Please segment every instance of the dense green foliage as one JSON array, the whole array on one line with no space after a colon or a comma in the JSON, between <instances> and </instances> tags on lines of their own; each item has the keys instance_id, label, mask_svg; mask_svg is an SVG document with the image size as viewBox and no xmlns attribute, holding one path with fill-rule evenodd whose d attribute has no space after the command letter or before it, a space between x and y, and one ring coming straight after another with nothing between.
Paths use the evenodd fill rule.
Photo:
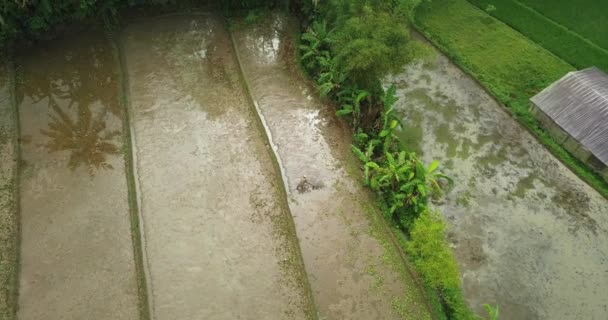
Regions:
<instances>
[{"instance_id":1,"label":"dense green foliage","mask_svg":"<svg viewBox=\"0 0 608 320\"><path fill-rule=\"evenodd\" d=\"M439 163L434 161L427 168L415 153L405 150L396 137L394 131L400 124L398 117L394 114L395 87L391 87L385 93L381 86L381 79L389 73L400 71L404 64L415 59L418 49L410 39L407 24L418 1L349 1L333 0L315 8L307 8L304 12L310 11L313 18L302 37L301 50L301 59L303 67L317 82L321 94L336 102L339 107L337 115L348 117L355 133L352 151L361 160L364 173L364 183L379 195L386 219L411 237L406 246L412 254L415 266L425 280L425 285L438 294L440 303L439 310L446 314L437 316L443 319L476 319L464 302L460 288L460 280L455 261L445 240L443 223L437 215L429 213L428 202L430 198L440 196L444 188L449 187L453 181L437 171Z\"/></svg>"},{"instance_id":2,"label":"dense green foliage","mask_svg":"<svg viewBox=\"0 0 608 320\"><path fill-rule=\"evenodd\" d=\"M209 6L221 9L227 12L232 12L261 7L271 7L286 1L274 0L63 0L59 1L47 0L2 0L0 4L0 46L4 46L17 39L22 40L28 40L37 39L54 28L76 21L92 18L102 21L107 24L114 24L121 9L131 7L171 5L178 8L182 7L187 8L201 6Z\"/></svg>"},{"instance_id":3,"label":"dense green foliage","mask_svg":"<svg viewBox=\"0 0 608 320\"><path fill-rule=\"evenodd\" d=\"M596 66L608 72L608 50L604 49L575 33L549 19L540 13L516 0L468 0L481 9L487 9L489 5L494 6L494 10L486 10L490 14L506 23L563 59L580 69L592 66ZM606 5L606 10L608 13L608 5ZM608 39L608 32L606 36Z\"/></svg>"},{"instance_id":4,"label":"dense green foliage","mask_svg":"<svg viewBox=\"0 0 608 320\"><path fill-rule=\"evenodd\" d=\"M419 30L465 71L475 78L507 108L509 112L537 137L553 154L590 185L608 197L608 183L594 171L568 152L554 140L548 132L544 130L530 112L529 105L529 98L570 71L575 69L571 66L511 28L464 0L433 0L431 4L422 5L417 12L415 23Z\"/></svg>"},{"instance_id":5,"label":"dense green foliage","mask_svg":"<svg viewBox=\"0 0 608 320\"><path fill-rule=\"evenodd\" d=\"M541 13L551 19L597 44L601 47L608 50L608 3L604 0L553 0L549 1L545 0L518 0L521 2Z\"/></svg>"},{"instance_id":6,"label":"dense green foliage","mask_svg":"<svg viewBox=\"0 0 608 320\"><path fill-rule=\"evenodd\" d=\"M394 94L396 90L393 85L384 95L383 104L384 109L381 113L379 130L366 133L360 132L355 135L356 144L352 146L353 153L363 162L365 184L382 196L387 208L386 212L387 217L399 225L404 231L408 231L422 213L426 211L429 197L441 194L442 190L441 180L445 180L447 184L451 184L451 179L436 171L439 165L437 161L433 162L426 168L415 153L405 151L396 138L394 131L398 124L398 120L394 114L394 104L397 100Z\"/></svg>"},{"instance_id":7,"label":"dense green foliage","mask_svg":"<svg viewBox=\"0 0 608 320\"><path fill-rule=\"evenodd\" d=\"M332 33L331 42L321 43L320 49L331 53L331 61L327 61L315 68L307 68L308 72L319 73L331 70L340 76L348 74L348 77L337 77L333 80L343 80L340 84L336 83L335 91L336 95L343 86L362 88L369 92L374 97L379 95L382 91L380 78L390 72L398 71L407 61L411 60L409 31L407 21L407 16L409 11L408 1L368 0L347 1L343 0L324 1L315 12L316 22L325 26L327 33ZM313 26L317 29L320 25ZM312 30L315 35L317 30Z\"/></svg>"},{"instance_id":8,"label":"dense green foliage","mask_svg":"<svg viewBox=\"0 0 608 320\"><path fill-rule=\"evenodd\" d=\"M106 20L114 16L119 8L126 5L135 5L145 0L132 0L128 1L112 0L65 0L61 1L41 0L37 1L31 0L25 0L21 1L13 0L5 0L0 3L0 23L2 26L0 33L0 43L5 44L10 41L17 39L34 39L51 29L62 24L77 20L81 20L89 17L96 16ZM150 1L161 2L164 0L151 0Z\"/></svg>"}]
</instances>

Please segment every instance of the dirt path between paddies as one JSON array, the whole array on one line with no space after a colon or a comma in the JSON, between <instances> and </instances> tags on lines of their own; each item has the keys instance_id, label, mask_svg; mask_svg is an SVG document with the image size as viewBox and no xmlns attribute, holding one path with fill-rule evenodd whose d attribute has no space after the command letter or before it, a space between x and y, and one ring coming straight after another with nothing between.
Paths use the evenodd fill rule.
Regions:
<instances>
[{"instance_id":1,"label":"dirt path between paddies","mask_svg":"<svg viewBox=\"0 0 608 320\"><path fill-rule=\"evenodd\" d=\"M223 21L212 15L172 15L135 21L123 33L122 42L124 62L129 84L128 88L137 182L145 243L153 319L160 320L223 319L301 319L314 317L314 309L292 222L280 188L281 178L274 170L269 150L264 143L263 130L259 127L242 85L228 34Z\"/></svg>"},{"instance_id":2,"label":"dirt path between paddies","mask_svg":"<svg viewBox=\"0 0 608 320\"><path fill-rule=\"evenodd\" d=\"M18 133L16 112L13 97L14 79L11 65L5 59L0 64L0 320L12 319L15 312L17 283L16 285L18 250L18 214L17 166L18 158L17 137Z\"/></svg>"},{"instance_id":3,"label":"dirt path between paddies","mask_svg":"<svg viewBox=\"0 0 608 320\"><path fill-rule=\"evenodd\" d=\"M109 43L101 33L91 31L83 34L70 35L38 46L33 50L17 54L17 102L19 106L23 162L20 183L21 224L22 228L19 310L18 315L19 320L46 319L138 319L138 296L130 228L124 160L122 152L122 112L118 101L119 86L116 74L116 63Z\"/></svg>"},{"instance_id":4,"label":"dirt path between paddies","mask_svg":"<svg viewBox=\"0 0 608 320\"><path fill-rule=\"evenodd\" d=\"M405 72L387 81L397 85L400 99L397 106L403 117L406 130L401 134L409 147L421 154L426 162L437 159L443 163L444 171L456 179L456 187L445 200L437 204L451 225L450 236L461 271L467 302L480 314L484 314L483 303L500 304L500 319L605 319L608 307L606 299L608 284L608 201L579 179L555 158L473 81L443 56L439 55L429 63L417 63L407 67Z\"/></svg>"},{"instance_id":5,"label":"dirt path between paddies","mask_svg":"<svg viewBox=\"0 0 608 320\"><path fill-rule=\"evenodd\" d=\"M423 296L406 269L383 226L381 218L372 205L372 199L355 176L360 174L350 152L350 133L333 115L333 108L318 101L316 92L311 92L305 80L296 72L294 29L298 24L276 14L262 22L247 26L237 26L234 35L244 74L272 141L273 147L282 166L291 208L311 285L321 319L429 319Z\"/></svg>"}]
</instances>

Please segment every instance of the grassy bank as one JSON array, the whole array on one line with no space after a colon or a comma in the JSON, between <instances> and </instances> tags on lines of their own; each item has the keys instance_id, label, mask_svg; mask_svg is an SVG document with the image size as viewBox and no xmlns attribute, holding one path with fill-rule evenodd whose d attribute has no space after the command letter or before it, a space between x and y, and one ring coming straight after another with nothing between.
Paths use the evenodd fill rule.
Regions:
<instances>
[{"instance_id":1,"label":"grassy bank","mask_svg":"<svg viewBox=\"0 0 608 320\"><path fill-rule=\"evenodd\" d=\"M574 66L580 69L592 66L596 66L608 72L608 50L602 48L578 34L548 18L541 13L522 3L517 0L467 0L479 8L486 11L493 16L499 19ZM488 11L487 8L493 8ZM602 30L596 30L601 33Z\"/></svg>"},{"instance_id":2,"label":"grassy bank","mask_svg":"<svg viewBox=\"0 0 608 320\"><path fill-rule=\"evenodd\" d=\"M14 92L15 84L14 65L10 62L0 64L0 104L0 229L0 320L10 320L15 318L17 309L19 262L20 231L19 216L19 178L18 167L20 148L18 143L19 123ZM4 54L0 51L0 58L8 61Z\"/></svg>"},{"instance_id":3,"label":"grassy bank","mask_svg":"<svg viewBox=\"0 0 608 320\"><path fill-rule=\"evenodd\" d=\"M543 0L518 0L522 3L532 8L560 24L588 39L605 49L608 49L608 3L604 0L553 0L549 1Z\"/></svg>"},{"instance_id":4,"label":"grassy bank","mask_svg":"<svg viewBox=\"0 0 608 320\"><path fill-rule=\"evenodd\" d=\"M539 124L529 112L529 98L568 72L573 71L573 67L498 20L464 0L433 0L432 3L421 6L417 12L415 24L422 33L466 72L472 76L501 103L506 106L507 110L525 127L537 137L551 152L574 172L604 196L608 198L608 183L590 168L578 160L557 143Z\"/></svg>"}]
</instances>

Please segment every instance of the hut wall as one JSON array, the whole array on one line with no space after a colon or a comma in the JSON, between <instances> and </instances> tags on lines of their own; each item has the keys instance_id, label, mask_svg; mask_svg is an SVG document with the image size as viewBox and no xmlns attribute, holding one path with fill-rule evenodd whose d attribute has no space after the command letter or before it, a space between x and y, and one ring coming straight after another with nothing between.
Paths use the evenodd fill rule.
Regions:
<instances>
[{"instance_id":1,"label":"hut wall","mask_svg":"<svg viewBox=\"0 0 608 320\"><path fill-rule=\"evenodd\" d=\"M567 133L539 108L532 102L531 107L532 113L535 117L543 126L553 137L559 144L563 144L570 137Z\"/></svg>"},{"instance_id":2,"label":"hut wall","mask_svg":"<svg viewBox=\"0 0 608 320\"><path fill-rule=\"evenodd\" d=\"M608 181L608 166L598 165L599 161L591 161L592 158L595 158L592 153L583 146L575 139L572 137L558 125L538 107L532 102L530 109L535 117L552 136L557 142L578 159L593 168L598 170L605 180Z\"/></svg>"}]
</instances>

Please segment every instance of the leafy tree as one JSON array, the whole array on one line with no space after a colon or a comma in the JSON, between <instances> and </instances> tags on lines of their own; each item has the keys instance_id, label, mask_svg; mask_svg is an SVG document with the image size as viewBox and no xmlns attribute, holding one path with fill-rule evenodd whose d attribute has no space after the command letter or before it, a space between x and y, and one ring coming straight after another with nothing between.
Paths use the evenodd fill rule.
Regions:
<instances>
[{"instance_id":1,"label":"leafy tree","mask_svg":"<svg viewBox=\"0 0 608 320\"><path fill-rule=\"evenodd\" d=\"M369 6L364 6L359 14L350 17L336 28L335 44L333 50L341 69L351 75L349 79L352 83L377 95L382 92L380 80L389 73L398 72L409 61L411 56L409 47L410 41L409 31L405 20L400 16L384 11L379 11Z\"/></svg>"}]
</instances>

